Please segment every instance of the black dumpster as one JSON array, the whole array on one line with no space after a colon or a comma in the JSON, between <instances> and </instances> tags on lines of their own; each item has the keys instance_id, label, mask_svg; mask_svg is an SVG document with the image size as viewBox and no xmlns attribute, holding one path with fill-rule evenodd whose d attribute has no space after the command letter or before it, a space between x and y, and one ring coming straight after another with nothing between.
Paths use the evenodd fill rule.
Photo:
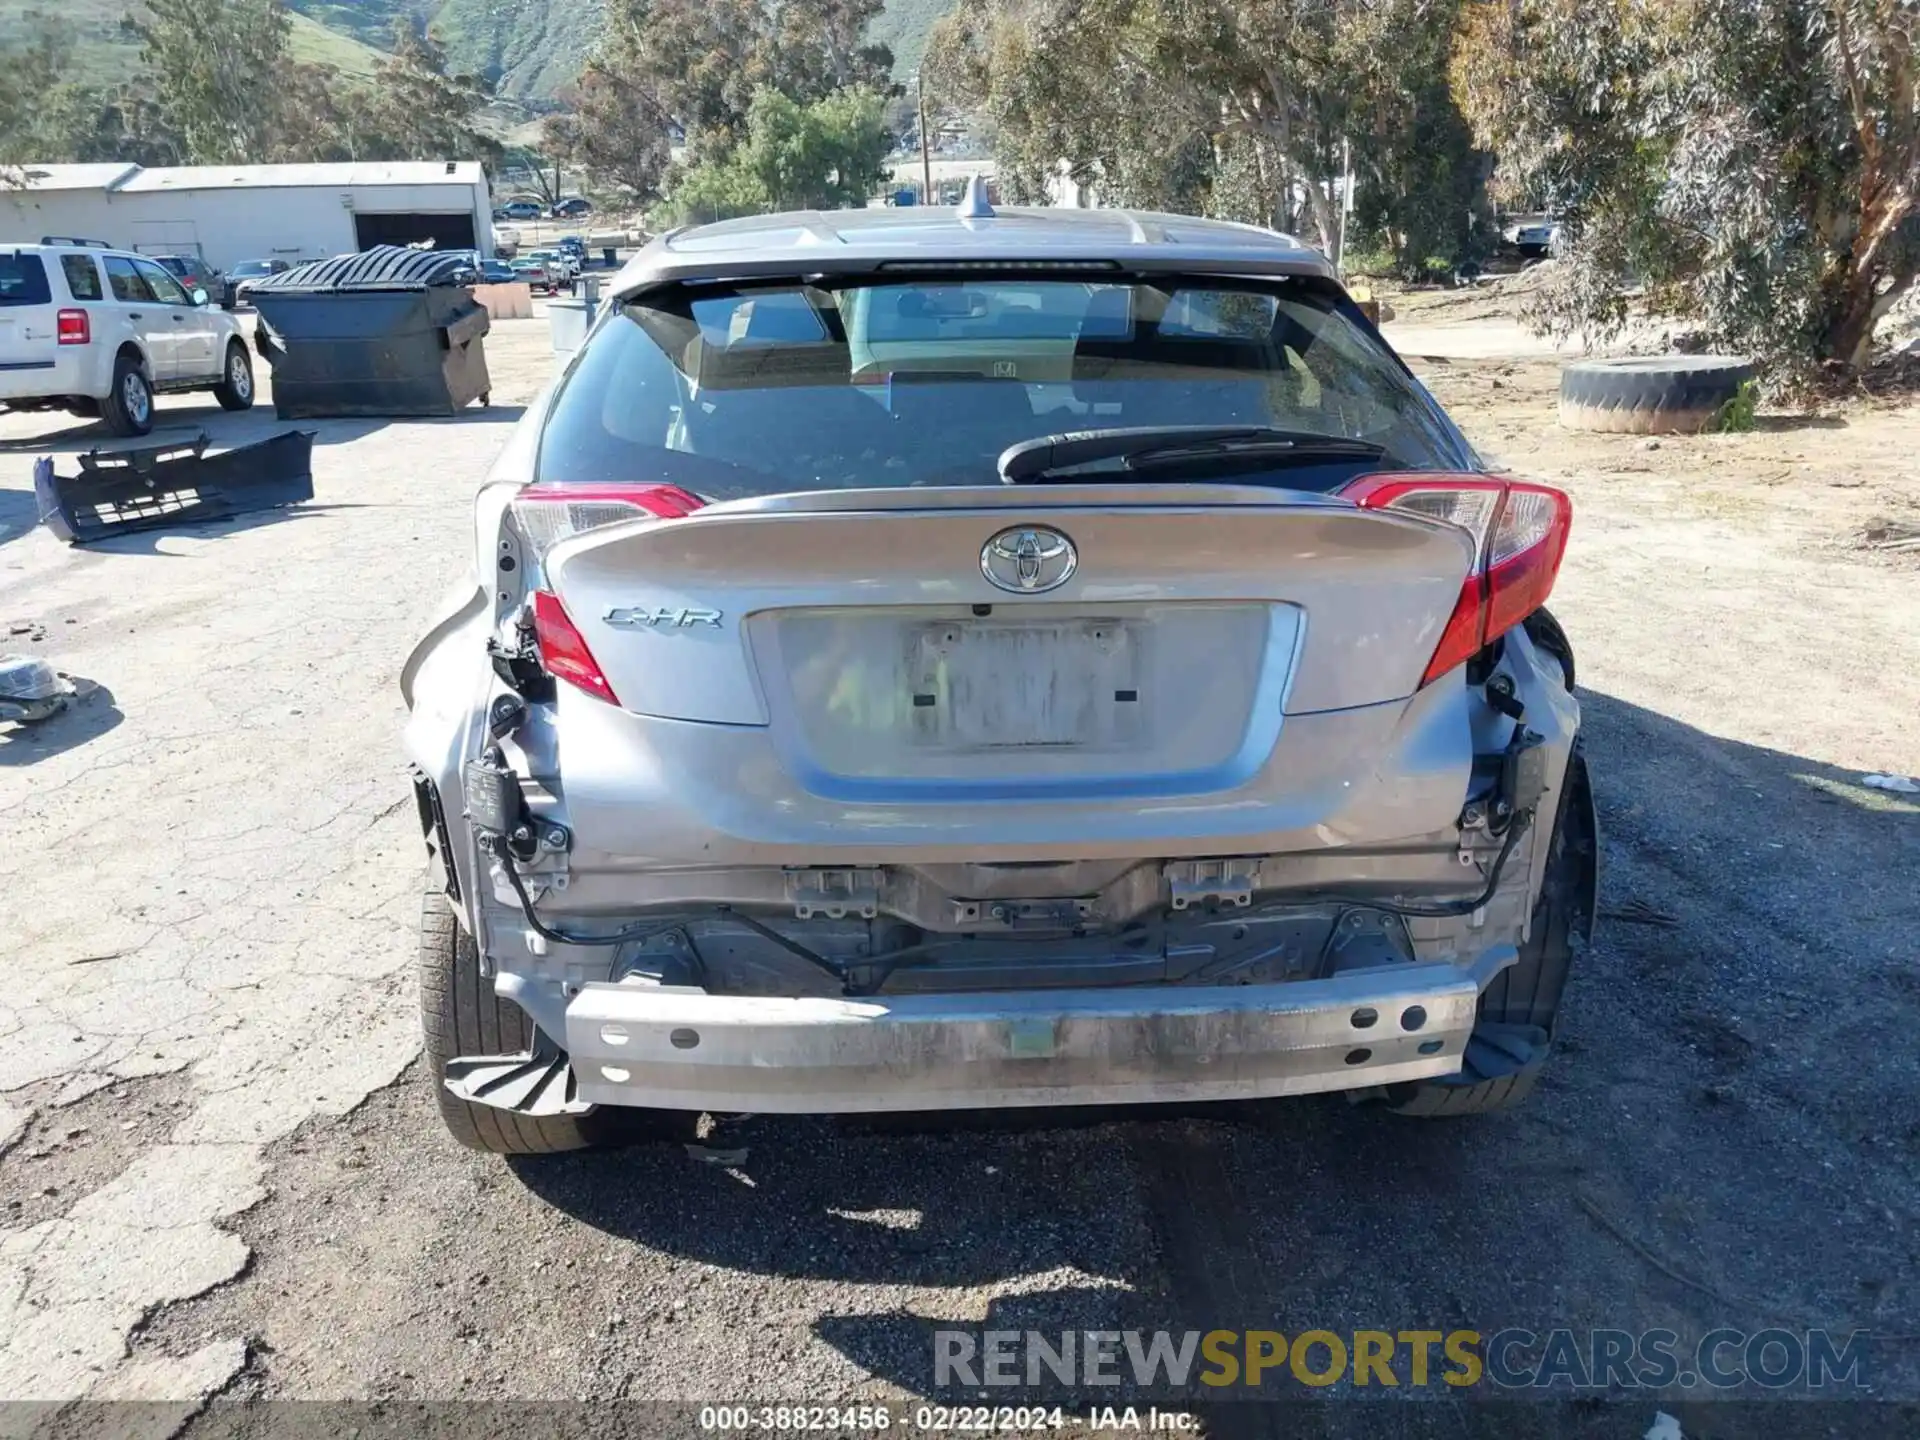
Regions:
<instances>
[{"instance_id":1,"label":"black dumpster","mask_svg":"<svg viewBox=\"0 0 1920 1440\"><path fill-rule=\"evenodd\" d=\"M380 246L366 252L303 265L254 284L250 296L260 318L257 348L270 361L277 414L283 418L342 416L425 416L453 414L476 399L486 404L490 388L482 340L490 327L489 313L455 280L468 263L462 254Z\"/></svg>"}]
</instances>

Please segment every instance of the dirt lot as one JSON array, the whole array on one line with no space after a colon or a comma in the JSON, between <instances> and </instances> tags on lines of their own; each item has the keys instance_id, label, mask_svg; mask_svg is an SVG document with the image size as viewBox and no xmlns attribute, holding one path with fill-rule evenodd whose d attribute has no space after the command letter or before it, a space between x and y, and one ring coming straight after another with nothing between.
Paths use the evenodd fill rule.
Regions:
<instances>
[{"instance_id":1,"label":"dirt lot","mask_svg":"<svg viewBox=\"0 0 1920 1440\"><path fill-rule=\"evenodd\" d=\"M1816 417L1767 416L1754 434L1641 441L1558 430L1550 359L1417 359L1420 374L1489 456L1569 488L1577 523L1554 607L1572 634L1606 842L1602 933L1575 975L1558 1063L1529 1106L1509 1116L1448 1124L1401 1121L1331 1100L1153 1117L1038 1117L1019 1125L910 1129L776 1119L731 1123L710 1143L747 1152L716 1165L666 1146L516 1165L459 1151L442 1133L418 1069L409 960L417 842L399 763L396 673L407 643L456 568L468 494L505 436L512 403L450 422L324 427L312 513L67 553L27 523L27 470L46 416L0 420L0 621L103 691L36 737L0 733L12 978L0 1012L0 1376L14 1397L246 1395L398 1402L460 1398L845 1400L929 1393L933 1328L1074 1329L1619 1329L1870 1330L1864 1374L1875 1397L1920 1400L1920 967L1920 804L1861 786L1863 771L1920 772L1920 559L1861 540L1920 517L1920 411L1863 405ZM1605 1410L1310 1405L1284 1414L1227 1406L1208 1422L1217 1435L1390 1433L1642 1435L1662 1408L1695 1436L1913 1432L1913 1417L1884 1406L1740 1408L1697 1401L1699 1386ZM1425 356L1480 356L1506 332L1500 317L1409 316L1402 348ZM526 399L548 366L538 322L490 341L499 403ZM267 411L239 422L173 405L163 413L231 436L266 432Z\"/></svg>"}]
</instances>

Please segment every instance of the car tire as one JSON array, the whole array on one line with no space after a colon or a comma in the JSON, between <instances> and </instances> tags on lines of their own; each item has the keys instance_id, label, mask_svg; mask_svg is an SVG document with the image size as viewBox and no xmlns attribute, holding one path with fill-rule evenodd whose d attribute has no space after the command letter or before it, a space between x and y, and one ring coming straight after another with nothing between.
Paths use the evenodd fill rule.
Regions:
<instances>
[{"instance_id":1,"label":"car tire","mask_svg":"<svg viewBox=\"0 0 1920 1440\"><path fill-rule=\"evenodd\" d=\"M1490 1113L1515 1106L1532 1092L1549 1053L1559 1007L1576 949L1591 941L1598 859L1598 835L1589 777L1581 743L1577 739L1567 766L1543 888L1534 912L1528 940L1515 963L1500 973L1483 993L1461 1074L1388 1087L1383 1103L1399 1114L1427 1118L1446 1118ZM1569 656L1561 662L1571 672Z\"/></svg>"},{"instance_id":2,"label":"car tire","mask_svg":"<svg viewBox=\"0 0 1920 1440\"><path fill-rule=\"evenodd\" d=\"M123 437L144 436L151 432L154 424L152 387L138 361L130 355L120 355L115 361L110 392L101 400L101 416L111 433Z\"/></svg>"},{"instance_id":3,"label":"car tire","mask_svg":"<svg viewBox=\"0 0 1920 1440\"><path fill-rule=\"evenodd\" d=\"M238 412L250 409L254 403L255 392L251 361L245 346L237 341L230 341L223 362L221 382L215 386L212 393L223 410Z\"/></svg>"},{"instance_id":4,"label":"car tire","mask_svg":"<svg viewBox=\"0 0 1920 1440\"><path fill-rule=\"evenodd\" d=\"M1563 367L1559 396L1559 420L1564 427L1577 430L1639 434L1694 433L1710 427L1756 373L1751 362L1728 356L1659 356L1578 362Z\"/></svg>"},{"instance_id":5,"label":"car tire","mask_svg":"<svg viewBox=\"0 0 1920 1440\"><path fill-rule=\"evenodd\" d=\"M581 1115L533 1117L466 1101L449 1092L444 1083L448 1061L461 1056L515 1053L530 1050L536 1028L520 1007L497 996L489 979L481 974L477 949L471 936L458 924L446 894L430 885L423 897L418 960L425 1060L441 1118L454 1138L469 1148L504 1155L544 1155L661 1137L693 1139L695 1114L600 1107Z\"/></svg>"}]
</instances>

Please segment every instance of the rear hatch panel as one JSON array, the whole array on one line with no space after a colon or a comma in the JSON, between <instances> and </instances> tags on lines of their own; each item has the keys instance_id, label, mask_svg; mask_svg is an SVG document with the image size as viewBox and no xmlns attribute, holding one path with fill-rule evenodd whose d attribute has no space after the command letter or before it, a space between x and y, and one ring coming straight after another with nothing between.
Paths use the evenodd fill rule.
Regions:
<instances>
[{"instance_id":1,"label":"rear hatch panel","mask_svg":"<svg viewBox=\"0 0 1920 1440\"><path fill-rule=\"evenodd\" d=\"M917 491L918 508L867 508L859 491L839 493L840 508L780 510L716 505L682 520L614 525L567 542L549 557L546 573L627 709L649 715L724 724L768 724L766 669L776 657L753 655L750 642L776 640L795 612L838 612L854 630L838 650L848 656L874 637L871 619L898 621L900 645L926 621L925 607L991 607L990 621L1099 621L1129 605L1165 615L1184 605L1212 606L1226 647L1252 607L1297 609L1302 645L1288 683L1287 713L1347 708L1403 698L1414 690L1452 609L1471 556L1471 540L1454 528L1311 497L1239 507L1071 502L1051 488L1039 504L949 505L946 497L977 492ZM1073 542L1079 563L1064 585L1043 594L1008 594L981 573L986 541L1010 526L1053 529ZM1248 658L1221 653L1223 665Z\"/></svg>"},{"instance_id":2,"label":"rear hatch panel","mask_svg":"<svg viewBox=\"0 0 1920 1440\"><path fill-rule=\"evenodd\" d=\"M1456 691L1408 705L1460 590L1472 547L1462 531L1315 497L1221 486L1228 503L1194 503L1195 487L1050 487L1044 496L978 489L854 492L712 507L686 519L608 526L562 544L548 558L545 572L621 700L618 710L563 687L553 761L581 867L819 863L848 860L1224 853L1430 835L1455 819L1471 758L1464 706ZM982 545L1008 526L1047 527L1072 540L1079 561L1069 580L1044 595L1007 594L982 574Z\"/></svg>"}]
</instances>

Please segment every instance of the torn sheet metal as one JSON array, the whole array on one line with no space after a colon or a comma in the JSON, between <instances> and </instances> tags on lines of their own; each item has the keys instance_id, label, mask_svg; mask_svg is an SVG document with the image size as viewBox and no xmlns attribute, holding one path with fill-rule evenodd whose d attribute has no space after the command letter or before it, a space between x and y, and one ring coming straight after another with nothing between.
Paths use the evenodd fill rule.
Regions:
<instances>
[{"instance_id":1,"label":"torn sheet metal","mask_svg":"<svg viewBox=\"0 0 1920 1440\"><path fill-rule=\"evenodd\" d=\"M58 538L81 545L119 534L217 520L244 513L293 505L313 499L311 456L314 432L291 430L268 440L208 455L209 438L204 432L192 442L109 452L94 451L79 457L80 474L73 476L56 475L50 458L35 462L35 487L43 520Z\"/></svg>"}]
</instances>

